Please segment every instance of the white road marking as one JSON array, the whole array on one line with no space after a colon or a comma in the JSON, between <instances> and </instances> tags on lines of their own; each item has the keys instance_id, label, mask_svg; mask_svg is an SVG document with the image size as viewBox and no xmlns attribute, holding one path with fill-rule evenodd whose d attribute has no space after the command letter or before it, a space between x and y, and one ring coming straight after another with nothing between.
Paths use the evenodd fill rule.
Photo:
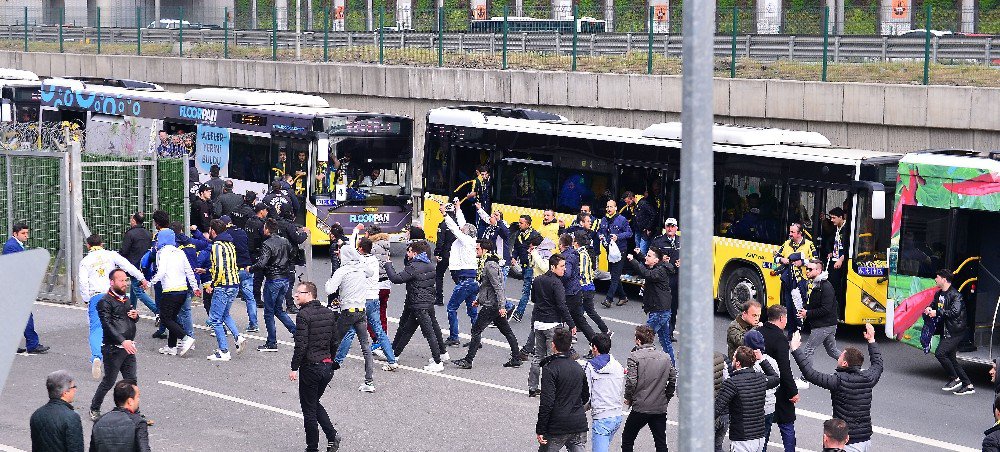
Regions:
<instances>
[{"instance_id":1,"label":"white road marking","mask_svg":"<svg viewBox=\"0 0 1000 452\"><path fill-rule=\"evenodd\" d=\"M260 409L273 412L300 419L303 419L303 415L300 413L279 408L228 395L186 385L169 381L159 381L158 383L168 386L185 390L237 403Z\"/></svg>"},{"instance_id":2,"label":"white road marking","mask_svg":"<svg viewBox=\"0 0 1000 452\"><path fill-rule=\"evenodd\" d=\"M0 444L0 452L26 452L26 451L10 446Z\"/></svg>"},{"instance_id":3,"label":"white road marking","mask_svg":"<svg viewBox=\"0 0 1000 452\"><path fill-rule=\"evenodd\" d=\"M978 452L978 449L963 446L927 437L878 426L873 426L873 431L879 434L946 450L960 452ZM485 382L443 373L426 372L421 368L400 365L400 368L427 375L525 395L528 394L526 390ZM161 381L160 383L244 404L301 418L301 414L217 393L167 381ZM797 408L795 412L806 417L821 421L829 419L832 415ZM35 301L36 305L83 311L87 311L87 306L81 306ZM265 337L245 333L245 337L265 342ZM207 330L213 330L205 325L194 325L196 329ZM364 360L362 356L348 354L349 359ZM284 345L294 346L293 342L278 340L276 341ZM154 320L153 316L140 315L143 319ZM0 452L6 452L5 446L0 445ZM505 342L498 345L510 349ZM678 425L675 421L667 421L672 425ZM777 447L782 445L773 443L768 443ZM25 452L15 449L10 449L15 452ZM398 319L393 319L394 323L398 323ZM797 450L807 451L809 450L797 448ZM462 337L470 337L463 334ZM483 342L489 341L485 338Z\"/></svg>"}]
</instances>

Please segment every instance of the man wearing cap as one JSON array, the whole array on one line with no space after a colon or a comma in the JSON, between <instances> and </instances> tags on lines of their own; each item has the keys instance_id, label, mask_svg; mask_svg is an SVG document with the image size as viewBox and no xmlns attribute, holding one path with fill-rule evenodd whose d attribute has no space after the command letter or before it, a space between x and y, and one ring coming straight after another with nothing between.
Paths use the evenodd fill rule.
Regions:
<instances>
[{"instance_id":1,"label":"man wearing cap","mask_svg":"<svg viewBox=\"0 0 1000 452\"><path fill-rule=\"evenodd\" d=\"M680 265L680 240L678 234L678 223L677 218L666 218L664 226L665 233L654 238L650 243L650 247L660 249L664 255L664 262L669 266L674 267L675 271L668 274L668 281L671 291L671 320L669 329L671 340L675 342L674 332L676 325L676 318L679 305L678 296L678 273Z\"/></svg>"},{"instance_id":2,"label":"man wearing cap","mask_svg":"<svg viewBox=\"0 0 1000 452\"><path fill-rule=\"evenodd\" d=\"M754 329L747 332L744 337L744 344L755 352L756 361L753 367L756 372L765 373L760 362L767 361L776 375L780 380L780 372L778 364L773 357L769 356L766 352L765 341L763 335L758 331ZM764 435L765 445L769 440L770 433L774 418L777 387L766 390L765 395L764 416L765 431Z\"/></svg>"},{"instance_id":3,"label":"man wearing cap","mask_svg":"<svg viewBox=\"0 0 1000 452\"><path fill-rule=\"evenodd\" d=\"M239 284L240 292L246 305L247 313L249 321L247 332L259 332L258 325L256 298L253 290L254 284L254 276L247 270L254 262L251 256L249 245L249 236L245 230L235 227L230 216L224 215L220 217L220 221L227 226L227 230L230 234L236 251L236 260L239 271Z\"/></svg>"}]
</instances>

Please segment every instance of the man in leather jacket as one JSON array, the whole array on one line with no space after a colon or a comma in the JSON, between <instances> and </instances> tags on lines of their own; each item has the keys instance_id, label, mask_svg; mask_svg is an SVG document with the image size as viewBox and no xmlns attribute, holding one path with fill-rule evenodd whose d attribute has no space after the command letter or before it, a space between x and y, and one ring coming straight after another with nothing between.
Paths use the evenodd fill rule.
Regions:
<instances>
[{"instance_id":1,"label":"man in leather jacket","mask_svg":"<svg viewBox=\"0 0 1000 452\"><path fill-rule=\"evenodd\" d=\"M965 304L960 293L952 284L954 275L948 269L941 269L936 272L935 282L939 289L934 298L934 307L929 306L923 312L930 317L940 317L939 323L943 326L941 337L935 355L949 375L949 381L941 390L952 391L957 395L966 395L975 393L973 384L963 368L958 362L956 355L958 347L965 337L968 329Z\"/></svg>"},{"instance_id":2,"label":"man in leather jacket","mask_svg":"<svg viewBox=\"0 0 1000 452\"><path fill-rule=\"evenodd\" d=\"M264 234L266 238L261 246L260 253L256 261L248 270L252 273L256 269L262 271L266 279L264 287L264 321L267 332L266 343L258 347L258 351L277 351L276 334L274 318L278 318L290 333L295 333L295 324L283 310L283 302L290 287L289 274L292 267L290 252L291 248L290 242L278 233L279 229L277 222L269 218L264 224Z\"/></svg>"}]
</instances>

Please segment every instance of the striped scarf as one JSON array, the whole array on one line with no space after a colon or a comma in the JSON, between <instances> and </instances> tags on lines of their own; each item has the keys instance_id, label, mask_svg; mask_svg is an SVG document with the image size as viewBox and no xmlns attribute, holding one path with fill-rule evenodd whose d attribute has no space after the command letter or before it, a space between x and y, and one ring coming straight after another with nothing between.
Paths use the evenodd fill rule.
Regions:
<instances>
[{"instance_id":1,"label":"striped scarf","mask_svg":"<svg viewBox=\"0 0 1000 452\"><path fill-rule=\"evenodd\" d=\"M478 259L476 274L476 279L478 283L482 284L485 273L485 265L488 260L493 260L499 262L500 258L495 253L491 252L487 252L482 255Z\"/></svg>"}]
</instances>

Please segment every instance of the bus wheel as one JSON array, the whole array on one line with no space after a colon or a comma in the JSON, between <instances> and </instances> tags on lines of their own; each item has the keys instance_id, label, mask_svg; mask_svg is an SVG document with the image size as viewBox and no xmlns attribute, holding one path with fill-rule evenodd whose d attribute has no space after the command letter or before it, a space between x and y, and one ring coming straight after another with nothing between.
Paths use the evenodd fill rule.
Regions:
<instances>
[{"instance_id":1,"label":"bus wheel","mask_svg":"<svg viewBox=\"0 0 1000 452\"><path fill-rule=\"evenodd\" d=\"M759 302L763 295L763 285L757 273L751 269L746 267L738 267L732 272L727 280L724 292L724 303L727 310L732 318L735 318L741 314L743 304L751 300L755 300Z\"/></svg>"}]
</instances>

